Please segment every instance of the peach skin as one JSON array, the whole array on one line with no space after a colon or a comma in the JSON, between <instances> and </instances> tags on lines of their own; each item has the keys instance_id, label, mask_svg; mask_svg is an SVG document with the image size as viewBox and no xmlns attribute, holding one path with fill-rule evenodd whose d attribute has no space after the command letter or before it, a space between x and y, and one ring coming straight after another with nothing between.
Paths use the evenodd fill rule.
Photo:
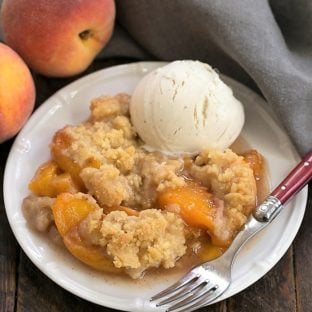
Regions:
<instances>
[{"instance_id":1,"label":"peach skin","mask_svg":"<svg viewBox=\"0 0 312 312\"><path fill-rule=\"evenodd\" d=\"M4 0L2 6L1 15L4 38L7 44L16 50L30 67L41 74L48 76L62 77L78 74L87 68L101 49L103 48L110 38L113 30L115 15L115 5L113 0L56 0L52 1L48 0Z\"/></svg>"},{"instance_id":2,"label":"peach skin","mask_svg":"<svg viewBox=\"0 0 312 312\"><path fill-rule=\"evenodd\" d=\"M35 88L32 76L27 66L17 53L16 53L9 47L1 43L0 44L0 143L14 136L21 128L30 115L33 109L35 100Z\"/></svg>"}]
</instances>

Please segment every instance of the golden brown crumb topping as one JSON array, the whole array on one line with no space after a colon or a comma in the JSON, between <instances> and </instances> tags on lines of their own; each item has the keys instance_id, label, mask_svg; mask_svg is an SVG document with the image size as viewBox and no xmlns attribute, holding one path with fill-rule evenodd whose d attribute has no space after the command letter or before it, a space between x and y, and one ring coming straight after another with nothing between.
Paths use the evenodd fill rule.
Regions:
<instances>
[{"instance_id":1,"label":"golden brown crumb topping","mask_svg":"<svg viewBox=\"0 0 312 312\"><path fill-rule=\"evenodd\" d=\"M115 96L102 96L91 101L91 116L86 122L73 126L67 126L56 133L51 144L52 160L32 179L33 192L40 197L29 197L24 200L23 208L26 219L39 231L56 231L51 225L55 223L68 250L79 259L93 268L110 272L122 270L133 278L139 278L146 269L154 267L170 268L175 266L179 258L186 254L187 245L191 250L200 250L205 237L209 234L209 244L213 243L215 248L226 247L246 221L255 205L257 192L255 175L260 176L260 168L263 162L261 156L255 152L246 156L247 161L230 150L204 150L194 158L169 157L160 153L145 151L131 123L129 113L129 95L119 94ZM56 196L56 200L43 196Z\"/></svg>"},{"instance_id":2,"label":"golden brown crumb topping","mask_svg":"<svg viewBox=\"0 0 312 312\"><path fill-rule=\"evenodd\" d=\"M186 250L184 230L184 224L181 218L176 214L153 209L148 209L140 212L138 216L128 216L124 211L114 211L103 217L102 211L96 211L90 215L87 230L92 237L92 243L106 248L108 256L112 258L114 265L118 268L125 268L125 270L132 278L136 278L140 277L143 271L150 267L160 267L169 268L174 267L175 263L180 257L184 255Z\"/></svg>"},{"instance_id":3,"label":"golden brown crumb topping","mask_svg":"<svg viewBox=\"0 0 312 312\"><path fill-rule=\"evenodd\" d=\"M105 96L93 100L91 104L91 120L76 126L68 126L59 131L52 144L52 148L57 145L56 140L65 137L69 144L63 144L59 152L81 168L79 175L89 192L103 205L112 206L121 204L146 208L151 208L157 193L167 187L181 186L185 183L181 174L183 167L183 160L171 159L156 153L149 153L143 150L129 119L128 113L129 95L120 94L115 97Z\"/></svg>"}]
</instances>

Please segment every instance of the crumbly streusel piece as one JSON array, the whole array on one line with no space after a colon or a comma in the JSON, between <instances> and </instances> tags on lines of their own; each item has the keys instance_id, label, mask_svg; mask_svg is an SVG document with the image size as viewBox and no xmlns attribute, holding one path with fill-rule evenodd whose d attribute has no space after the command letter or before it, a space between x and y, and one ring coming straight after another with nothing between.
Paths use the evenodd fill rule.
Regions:
<instances>
[{"instance_id":1,"label":"crumbly streusel piece","mask_svg":"<svg viewBox=\"0 0 312 312\"><path fill-rule=\"evenodd\" d=\"M168 159L163 156L154 153L148 154L139 151L139 159L136 164L134 172L124 175L119 169L112 165L102 165L100 169L94 168L87 168L83 169L80 175L87 189L99 202L103 206L113 206L124 205L141 209L147 209L153 207L156 200L157 194L167 188L179 187L185 185L184 177L180 176L183 166L182 160L178 160Z\"/></svg>"},{"instance_id":2,"label":"crumbly streusel piece","mask_svg":"<svg viewBox=\"0 0 312 312\"><path fill-rule=\"evenodd\" d=\"M251 211L255 206L257 193L256 184L253 172L248 163L244 161L243 157L239 156L228 149L224 151L218 150L204 150L196 158L190 169L190 173L195 180L199 181L210 190L213 195L219 199L218 205L219 207L215 222L215 231L214 235L218 237L222 240L228 240L235 234L246 221Z\"/></svg>"},{"instance_id":3,"label":"crumbly streusel piece","mask_svg":"<svg viewBox=\"0 0 312 312\"><path fill-rule=\"evenodd\" d=\"M114 165L123 172L127 172L133 168L137 156L136 153L136 147L137 143L134 139L134 135L130 134L131 130L125 126L122 129L118 123L118 129L112 128L114 127L103 122L95 122L93 123L87 123L76 126L68 127L64 128L63 130L70 139L71 142L64 151L64 154L82 167L87 166L89 160L94 159L103 164L108 163Z\"/></svg>"},{"instance_id":4,"label":"crumbly streusel piece","mask_svg":"<svg viewBox=\"0 0 312 312\"><path fill-rule=\"evenodd\" d=\"M39 197L31 195L23 199L22 208L23 214L29 225L33 228L40 232L46 232L54 222L53 214L51 207L55 199L48 197Z\"/></svg>"},{"instance_id":5,"label":"crumbly streusel piece","mask_svg":"<svg viewBox=\"0 0 312 312\"><path fill-rule=\"evenodd\" d=\"M182 219L176 214L153 209L149 209L140 212L138 216L128 216L124 211L114 211L103 217L102 213L98 211L92 213L89 217L87 229L92 242L106 248L108 255L112 258L114 265L118 268L125 268L125 272L133 278L139 278L146 269L153 267L160 267L169 268L174 267L177 260L186 253L184 226Z\"/></svg>"},{"instance_id":6,"label":"crumbly streusel piece","mask_svg":"<svg viewBox=\"0 0 312 312\"><path fill-rule=\"evenodd\" d=\"M140 143L131 124L128 109L130 97L124 94L113 96L103 96L93 100L91 104L91 118L87 122L74 126L68 126L57 132L51 145L52 155L56 162L62 162L58 165L65 167L68 162L63 163L64 157L72 163L74 174L78 175L78 182L85 185L88 191L98 200L101 205L112 206L121 204L139 208L151 208L154 204L157 194L165 188L181 186L185 183L181 173L183 166L183 161L170 159L155 153L148 153L141 148ZM62 169L66 171L67 167Z\"/></svg>"},{"instance_id":7,"label":"crumbly streusel piece","mask_svg":"<svg viewBox=\"0 0 312 312\"><path fill-rule=\"evenodd\" d=\"M134 196L132 187L130 186L126 177L120 174L120 172L115 166L111 165L102 165L100 169L92 168L87 168L83 169L80 175L85 184L85 185L88 190L99 202L101 206L119 206L122 202L130 200Z\"/></svg>"},{"instance_id":8,"label":"crumbly streusel piece","mask_svg":"<svg viewBox=\"0 0 312 312\"><path fill-rule=\"evenodd\" d=\"M104 164L111 164L115 166L124 173L129 172L133 167L137 157L136 152L137 145L136 134L129 120L128 111L129 95L119 94L114 97L108 96L104 96L93 100L91 104L91 119L88 121L75 126L67 126L57 132L51 144L52 156L55 148L60 147L61 151L57 150L58 153L67 157L82 168L88 167L91 159L93 163Z\"/></svg>"},{"instance_id":9,"label":"crumbly streusel piece","mask_svg":"<svg viewBox=\"0 0 312 312\"><path fill-rule=\"evenodd\" d=\"M161 154L155 153L148 153L140 155L137 166L137 170L142 179L142 184L138 190L136 190L136 200L140 205L141 207L145 209L153 207L158 193L162 191L166 188L172 188L184 186L186 182L185 181L182 175L183 165L183 161L180 159L169 159Z\"/></svg>"},{"instance_id":10,"label":"crumbly streusel piece","mask_svg":"<svg viewBox=\"0 0 312 312\"><path fill-rule=\"evenodd\" d=\"M91 119L96 120L107 121L108 118L110 118L122 115L129 115L129 108L130 96L127 94L121 93L114 96L101 96L92 100L90 105L91 115Z\"/></svg>"},{"instance_id":11,"label":"crumbly streusel piece","mask_svg":"<svg viewBox=\"0 0 312 312\"><path fill-rule=\"evenodd\" d=\"M179 187L185 185L184 179L181 175L183 167L183 159L169 159L162 155L155 153L151 153L143 156L139 159L138 169L141 174L145 179L146 186L156 186L156 190L160 192L166 188L170 188Z\"/></svg>"}]
</instances>

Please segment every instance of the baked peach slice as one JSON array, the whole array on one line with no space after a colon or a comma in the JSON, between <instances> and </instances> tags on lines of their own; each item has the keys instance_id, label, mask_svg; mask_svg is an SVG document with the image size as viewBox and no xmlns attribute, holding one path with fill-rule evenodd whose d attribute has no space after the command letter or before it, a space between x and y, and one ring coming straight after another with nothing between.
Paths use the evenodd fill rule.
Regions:
<instances>
[{"instance_id":1,"label":"baked peach slice","mask_svg":"<svg viewBox=\"0 0 312 312\"><path fill-rule=\"evenodd\" d=\"M50 145L50 147L52 158L59 166L62 170L70 174L74 181L80 189L85 191L85 187L83 182L80 176L81 170L86 167L90 167L99 168L101 164L97 159L93 158L87 159L85 163L82 165L69 156L69 148L72 143L72 138L66 132L67 127L66 127L56 132Z\"/></svg>"},{"instance_id":2,"label":"baked peach slice","mask_svg":"<svg viewBox=\"0 0 312 312\"><path fill-rule=\"evenodd\" d=\"M103 248L93 245L88 244L81 239L78 229L80 223L93 211L98 208L97 204L81 194L81 196L68 193L63 193L58 196L52 206L52 209L56 226L63 239L65 245L72 255L73 255L78 259L89 266L97 270L113 273L121 272L121 270L116 268L110 260L106 256Z\"/></svg>"},{"instance_id":3,"label":"baked peach slice","mask_svg":"<svg viewBox=\"0 0 312 312\"><path fill-rule=\"evenodd\" d=\"M174 209L174 207L178 207L180 215L185 222L189 225L193 227L200 228L213 232L214 228L214 218L216 207L212 200L212 195L203 187L194 183L183 187L179 187L172 189L168 189L159 194L158 199L158 203L161 209Z\"/></svg>"},{"instance_id":4,"label":"baked peach slice","mask_svg":"<svg viewBox=\"0 0 312 312\"><path fill-rule=\"evenodd\" d=\"M40 196L55 197L60 194L66 192L70 193L74 193L78 192L78 188L71 177L69 173L64 173L54 161L48 161L39 167L35 174L35 175L29 184L29 188L35 195Z\"/></svg>"},{"instance_id":5,"label":"baked peach slice","mask_svg":"<svg viewBox=\"0 0 312 312\"><path fill-rule=\"evenodd\" d=\"M206 188L192 182L185 186L172 189L168 189L158 195L158 204L161 209L172 210L178 212L186 224L192 227L198 228L206 230L210 237L212 242L212 246L224 247L228 247L231 242L230 239L223 240L216 233L216 224L220 221L217 217L219 213L218 212L217 200L214 200L212 194L208 192ZM213 253L218 253L217 248ZM207 254L208 247L205 253ZM209 252L212 252L211 247ZM211 256L204 256L209 258Z\"/></svg>"},{"instance_id":6,"label":"baked peach slice","mask_svg":"<svg viewBox=\"0 0 312 312\"><path fill-rule=\"evenodd\" d=\"M72 255L73 255L82 262L95 269L101 271L111 273L119 273L123 271L115 267L111 261L107 257L104 251L101 247L90 245L86 245L81 239L77 227L73 228L63 239L65 245Z\"/></svg>"},{"instance_id":7,"label":"baked peach slice","mask_svg":"<svg viewBox=\"0 0 312 312\"><path fill-rule=\"evenodd\" d=\"M96 203L92 201L85 195L81 193L75 195L68 193L61 193L56 199L52 207L54 217L56 226L61 236L65 237L67 233L73 229L74 227L78 226L81 221L85 219L88 215L98 207Z\"/></svg>"},{"instance_id":8,"label":"baked peach slice","mask_svg":"<svg viewBox=\"0 0 312 312\"><path fill-rule=\"evenodd\" d=\"M84 188L84 184L80 177L80 173L82 168L76 163L68 156L67 156L65 152L71 144L71 139L69 135L68 136L64 130L67 127L56 132L50 145L51 153L53 159L59 166L62 170L70 174L75 182L80 188Z\"/></svg>"},{"instance_id":9,"label":"baked peach slice","mask_svg":"<svg viewBox=\"0 0 312 312\"><path fill-rule=\"evenodd\" d=\"M263 156L257 151L255 150L250 150L241 155L245 158L244 159L249 165L253 171L254 175L256 180L260 179L264 174L265 165Z\"/></svg>"}]
</instances>

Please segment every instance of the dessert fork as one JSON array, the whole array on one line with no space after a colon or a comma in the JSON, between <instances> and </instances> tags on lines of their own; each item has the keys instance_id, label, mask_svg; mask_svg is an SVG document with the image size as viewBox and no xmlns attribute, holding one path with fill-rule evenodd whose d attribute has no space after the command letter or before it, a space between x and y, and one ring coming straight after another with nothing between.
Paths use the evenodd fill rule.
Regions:
<instances>
[{"instance_id":1,"label":"dessert fork","mask_svg":"<svg viewBox=\"0 0 312 312\"><path fill-rule=\"evenodd\" d=\"M257 206L255 210L229 247L223 255L215 260L204 263L195 267L187 274L174 284L168 288L149 299L156 302L156 306L167 306L167 311L187 311L189 312L212 303L215 299L222 295L228 288L231 282L231 269L236 256L243 245L258 232L270 224L283 208L285 203L290 199L304 186L309 182L312 176L312 150L303 159L259 206Z\"/></svg>"}]
</instances>

